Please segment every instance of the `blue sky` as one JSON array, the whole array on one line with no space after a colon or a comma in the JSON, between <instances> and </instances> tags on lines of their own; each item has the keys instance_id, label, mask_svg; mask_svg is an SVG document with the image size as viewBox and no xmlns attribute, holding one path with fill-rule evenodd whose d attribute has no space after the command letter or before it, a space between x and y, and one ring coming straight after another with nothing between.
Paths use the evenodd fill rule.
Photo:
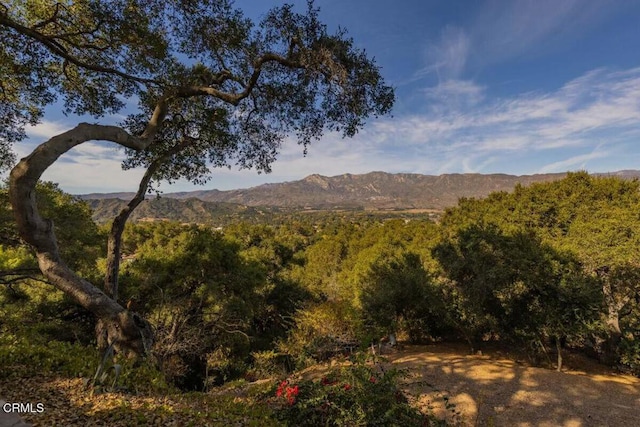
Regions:
<instances>
[{"instance_id":1,"label":"blue sky","mask_svg":"<svg viewBox=\"0 0 640 427\"><path fill-rule=\"evenodd\" d=\"M378 171L431 174L452 173L506 173L518 175L584 169L595 173L640 168L640 1L607 0L492 0L488 1L372 0L317 0L321 16L330 28L345 27L359 46L375 57L387 81L396 88L397 100L392 116L370 121L355 138L345 140L331 133L310 147L306 158L297 144L286 141L271 174L222 169L214 172L212 181L202 188L182 182L161 187L165 192L207 188L230 189L299 179L313 173L332 175ZM47 171L43 178L59 182L66 191L78 193L134 190L143 171L120 171L120 155L115 149L99 144L83 144ZM40 141L72 126L78 119L56 117L55 113L29 132L30 140L17 146L18 155L25 155ZM284 2L244 0L235 3L251 17L258 18L271 6ZM293 1L303 9L305 2Z\"/></svg>"}]
</instances>

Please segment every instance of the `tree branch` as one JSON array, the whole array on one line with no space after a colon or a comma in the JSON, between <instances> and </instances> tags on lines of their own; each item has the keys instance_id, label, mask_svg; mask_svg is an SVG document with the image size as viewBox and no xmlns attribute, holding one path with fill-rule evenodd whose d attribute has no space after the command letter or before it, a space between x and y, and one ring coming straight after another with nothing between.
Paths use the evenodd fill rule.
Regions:
<instances>
[{"instance_id":1,"label":"tree branch","mask_svg":"<svg viewBox=\"0 0 640 427\"><path fill-rule=\"evenodd\" d=\"M105 290L108 296L116 300L118 296L118 282L120 263L122 240L122 236L125 225L131 214L144 199L148 189L151 180L160 167L172 157L191 144L194 140L185 138L182 142L151 162L139 184L138 190L136 194L114 219L110 231L108 238L107 253L107 263L105 279Z\"/></svg>"},{"instance_id":2,"label":"tree branch","mask_svg":"<svg viewBox=\"0 0 640 427\"><path fill-rule=\"evenodd\" d=\"M236 106L244 99L249 96L257 84L263 68L265 64L272 63L277 63L286 67L300 69L305 67L302 63L286 57L273 53L265 53L254 62L254 69L247 83L243 85L245 89L241 92L236 93L230 92L225 92L213 87L205 86L184 86L180 87L175 90L175 96L181 98L187 98L197 96L212 96ZM230 74L226 74L225 70L219 74L219 84L229 79L239 82L241 81Z\"/></svg>"},{"instance_id":3,"label":"tree branch","mask_svg":"<svg viewBox=\"0 0 640 427\"><path fill-rule=\"evenodd\" d=\"M139 77L128 74L116 69L88 63L77 58L69 53L60 42L56 41L54 37L47 36L34 29L22 25L12 20L5 13L0 16L0 24L13 29L19 33L35 40L42 44L52 53L62 58L79 67L98 72L116 75L125 79L139 83L160 85L163 83L157 80Z\"/></svg>"}]
</instances>

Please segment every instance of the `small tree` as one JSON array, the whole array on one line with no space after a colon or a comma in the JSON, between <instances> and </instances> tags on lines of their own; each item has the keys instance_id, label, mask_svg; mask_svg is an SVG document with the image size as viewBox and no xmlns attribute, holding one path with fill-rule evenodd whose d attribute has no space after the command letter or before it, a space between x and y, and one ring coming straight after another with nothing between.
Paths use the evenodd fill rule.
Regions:
<instances>
[{"instance_id":1,"label":"small tree","mask_svg":"<svg viewBox=\"0 0 640 427\"><path fill-rule=\"evenodd\" d=\"M420 257L410 252L405 252L400 255L390 259L383 256L372 265L366 278L360 298L363 313L367 325L387 334L395 334L400 331L406 331L413 342L442 331L444 310L442 306L442 298L436 291L431 278L424 269Z\"/></svg>"},{"instance_id":2,"label":"small tree","mask_svg":"<svg viewBox=\"0 0 640 427\"><path fill-rule=\"evenodd\" d=\"M144 353L151 334L147 322L117 303L121 237L126 220L155 182L185 178L197 184L209 180L211 168L236 165L268 172L283 139L293 134L304 147L327 130L353 136L369 116L389 113L394 99L393 90L385 84L376 65L341 31L331 35L318 18L318 12L309 1L306 14L297 14L290 5L274 8L256 26L226 0L180 0L169 2L158 0L49 1L25 2L18 0L0 4L0 95L2 164L7 164L10 144L23 138L25 124L36 124L43 116L45 107L60 98L65 113L101 116L122 111L127 99L138 102L138 112L130 115L118 126L83 123L44 142L14 167L10 176L10 198L20 236L35 249L40 269L49 281L99 318L107 342L114 343L119 350ZM114 221L108 240L107 267L104 292L79 276L62 260L51 222L40 216L33 189L43 172L68 150L87 141L108 141L126 149L125 168L146 167L136 195Z\"/></svg>"}]
</instances>

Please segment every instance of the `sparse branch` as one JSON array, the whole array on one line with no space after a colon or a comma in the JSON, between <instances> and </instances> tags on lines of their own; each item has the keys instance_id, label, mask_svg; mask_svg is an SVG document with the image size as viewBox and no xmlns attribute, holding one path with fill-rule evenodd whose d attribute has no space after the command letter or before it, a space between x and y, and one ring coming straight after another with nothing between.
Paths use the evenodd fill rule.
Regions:
<instances>
[{"instance_id":1,"label":"sparse branch","mask_svg":"<svg viewBox=\"0 0 640 427\"><path fill-rule=\"evenodd\" d=\"M20 268L18 269L0 271L0 284L11 286L12 284L26 280L30 280L39 281L45 283L49 283L40 275L41 273L38 268Z\"/></svg>"},{"instance_id":2,"label":"sparse branch","mask_svg":"<svg viewBox=\"0 0 640 427\"><path fill-rule=\"evenodd\" d=\"M9 287L15 283L22 282L26 280L38 281L47 284L52 284L41 276L24 274L16 276L14 275L9 278L3 277L5 276L0 275L0 284L5 285ZM36 272L39 273L39 271Z\"/></svg>"},{"instance_id":3,"label":"sparse branch","mask_svg":"<svg viewBox=\"0 0 640 427\"><path fill-rule=\"evenodd\" d=\"M112 299L117 300L118 296L118 277L119 273L122 241L122 236L125 225L131 214L144 199L149 187L151 180L158 170L172 157L190 145L194 141L189 138L185 138L182 142L171 149L151 162L141 180L136 194L114 219L110 231L108 238L107 253L107 265L105 279L105 291Z\"/></svg>"},{"instance_id":4,"label":"sparse branch","mask_svg":"<svg viewBox=\"0 0 640 427\"><path fill-rule=\"evenodd\" d=\"M49 37L56 39L62 39L70 43L68 39L70 37L74 37L84 35L93 35L99 31L104 22L101 20L96 23L93 29L89 30L85 30L85 29L73 32L69 32L60 34L52 35Z\"/></svg>"},{"instance_id":5,"label":"sparse branch","mask_svg":"<svg viewBox=\"0 0 640 427\"><path fill-rule=\"evenodd\" d=\"M36 30L56 21L57 20L61 5L60 3L56 3L54 7L55 7L55 9L53 15L49 18L36 24L31 27L32 29Z\"/></svg>"}]
</instances>

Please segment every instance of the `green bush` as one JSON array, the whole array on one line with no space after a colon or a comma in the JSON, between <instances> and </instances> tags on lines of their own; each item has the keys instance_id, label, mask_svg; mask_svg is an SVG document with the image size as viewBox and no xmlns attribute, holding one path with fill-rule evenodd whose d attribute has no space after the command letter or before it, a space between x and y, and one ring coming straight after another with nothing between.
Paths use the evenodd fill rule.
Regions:
<instances>
[{"instance_id":1,"label":"green bush","mask_svg":"<svg viewBox=\"0 0 640 427\"><path fill-rule=\"evenodd\" d=\"M347 302L341 301L327 301L299 310L293 318L296 325L290 330L287 339L279 343L278 350L291 356L297 368L303 368L320 361L325 361L337 356L348 354L353 350L358 342L358 333L361 328L358 323L356 310Z\"/></svg>"},{"instance_id":2,"label":"green bush","mask_svg":"<svg viewBox=\"0 0 640 427\"><path fill-rule=\"evenodd\" d=\"M621 342L619 351L620 355L620 362L625 370L629 371L633 374L640 377L640 340L636 339L633 339L633 336L624 336Z\"/></svg>"},{"instance_id":3,"label":"green bush","mask_svg":"<svg viewBox=\"0 0 640 427\"><path fill-rule=\"evenodd\" d=\"M0 375L4 376L17 375L34 377L54 373L74 377L91 375L97 366L98 354L93 348L72 343L50 340L45 340L35 333L30 334L24 330L14 334L5 332L0 335Z\"/></svg>"},{"instance_id":4,"label":"green bush","mask_svg":"<svg viewBox=\"0 0 640 427\"><path fill-rule=\"evenodd\" d=\"M254 352L252 354L253 361L251 369L247 373L248 378L265 378L285 375L291 371L293 367L293 363L289 355L271 350L268 351Z\"/></svg>"},{"instance_id":5,"label":"green bush","mask_svg":"<svg viewBox=\"0 0 640 427\"><path fill-rule=\"evenodd\" d=\"M351 365L333 370L319 380L296 380L290 379L282 381L270 390L268 400L277 419L288 425L303 426L423 426L438 425L444 423L431 415L421 413L418 409L412 407L398 385L398 380L404 373L395 369L384 370L377 365L365 363L361 360Z\"/></svg>"}]
</instances>

